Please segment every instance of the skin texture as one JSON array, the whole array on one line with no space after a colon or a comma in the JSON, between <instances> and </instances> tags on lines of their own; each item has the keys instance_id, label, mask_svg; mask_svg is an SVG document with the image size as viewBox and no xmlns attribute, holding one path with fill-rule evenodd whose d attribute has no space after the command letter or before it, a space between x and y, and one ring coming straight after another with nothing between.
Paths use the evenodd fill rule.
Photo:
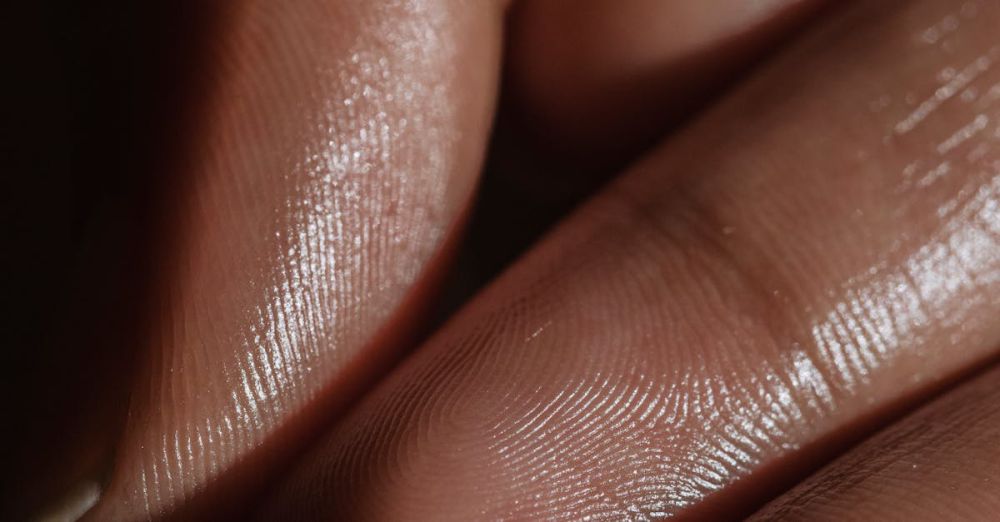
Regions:
<instances>
[{"instance_id":1,"label":"skin texture","mask_svg":"<svg viewBox=\"0 0 1000 522\"><path fill-rule=\"evenodd\" d=\"M67 319L47 352L26 341L23 354L38 364L17 393L31 390L19 406L31 420L7 461L11 487L1 487L0 518L20 519L39 509L56 516L79 513L104 494L90 519L207 518L243 513L246 499L380 374L405 344L410 324L418 321L446 261L472 187L492 103L501 15L507 3L427 1L231 2L212 4L182 1L122 5L116 1L87 12L88 29L104 36L111 20L123 26L105 40L88 33L103 67L91 72L102 96L82 103L101 123L79 132L96 175L86 177L87 194L74 185L68 193L97 208L89 245L64 248L91 252L79 269L81 282L74 301L56 314L47 300L44 313ZM724 4L734 23L691 25L693 17L707 18L683 6L664 10L661 3L630 10L632 17L654 13L704 32L703 41L765 29L759 16L743 18L738 3ZM693 47L664 40L669 62L689 60ZM725 50L698 56L735 69L746 65ZM115 143L120 172L109 173L107 143ZM565 5L536 22L562 23ZM61 225L76 212L68 203L65 215L45 215ZM51 263L72 270L61 251ZM604 88L587 80L574 86L592 91ZM703 79L679 76L673 80L694 86ZM66 286L47 272L50 288ZM521 228L506 221L505 234ZM126 107L115 120L113 107Z\"/></svg>"},{"instance_id":2,"label":"skin texture","mask_svg":"<svg viewBox=\"0 0 1000 522\"><path fill-rule=\"evenodd\" d=\"M878 520L889 522L952 521L993 521L1000 512L1000 490L996 483L1000 466L1000 369L995 369L944 396L886 430L826 467L815 476L773 502L752 518L752 522L773 521L855 521Z\"/></svg>"},{"instance_id":3,"label":"skin texture","mask_svg":"<svg viewBox=\"0 0 1000 522\"><path fill-rule=\"evenodd\" d=\"M652 154L554 232L377 388L305 458L261 514L262 519L461 520L474 519L645 519L671 515L730 517L747 513L758 501L745 494L747 485L765 489L786 483L791 469L815 462L809 449L891 405L910 400L987 357L1000 341L1000 216L999 54L994 40L1000 6L986 0L961 4L922 0L861 3L831 19L682 134Z\"/></svg>"},{"instance_id":4,"label":"skin texture","mask_svg":"<svg viewBox=\"0 0 1000 522\"><path fill-rule=\"evenodd\" d=\"M201 138L178 174L189 183L176 199L170 221L178 224L170 238L152 330L132 390L127 421L104 497L88 517L92 520L133 520L170 515L187 519L236 509L333 412L352 399L398 346L399 332L415 309L421 282L433 268L470 197L488 129L498 65L500 7L489 3L442 0L413 1L245 1L231 5L225 17L230 23L209 46L211 90L204 117L197 123ZM212 509L198 499L211 496Z\"/></svg>"},{"instance_id":5,"label":"skin texture","mask_svg":"<svg viewBox=\"0 0 1000 522\"><path fill-rule=\"evenodd\" d=\"M997 348L997 137L996 6L986 1L871 2L805 40L675 141L660 148L536 249L332 431L267 504L264 518L652 518L673 514L715 519L748 513L839 449L843 433L858 435L889 406L906 405ZM183 41L173 70L133 47L137 24L113 48L127 48L162 83L128 104L135 134L91 132L83 148L94 165L122 169L132 182L150 173L133 147L156 149L173 191L116 190L106 203L129 200L139 212L110 212L103 218L148 236L155 259L90 239L103 254L76 268L86 282L60 307L47 295L65 284L41 267L33 306L68 323L57 335L28 321L18 329L53 339L49 352L9 338L38 368L11 365L29 385L11 387L19 409L45 421L14 431L31 444L14 446L0 497L0 518L11 520L107 461L105 449L120 441L108 482L84 484L71 495L87 501L63 510L75 514L105 493L89 519L241 519L320 428L331 423L394 359L426 306L468 202L491 111L502 5L468 0L246 2L163 4L152 26ZM535 106L531 113L589 168L608 174L592 157L624 161L600 147L640 148L680 111L696 110L708 93L780 36L774 29L811 10L812 2L612 2L564 3L542 0L518 3L510 44L515 96ZM150 114L147 105L176 90L175 73L206 73L189 121L172 111ZM501 234L479 234L489 243L519 227L523 190L500 206ZM204 8L223 22L202 33L174 12ZM968 479L970 505L988 506L988 484ZM134 70L111 57L112 83L130 84ZM888 489L871 511L922 493ZM23 205L31 223L41 207L62 206L56 195ZM143 264L154 267L152 309L142 305L146 278ZM160 139L183 133L179 166ZM47 265L61 267L74 246L59 244ZM104 118L108 103L88 103L88 115ZM101 313L102 301L119 301L125 313ZM51 159L52 141L25 157ZM92 188L120 184L99 176L85 181ZM99 97L113 104L128 84ZM147 225L151 216L170 224L165 232ZM44 218L63 228L65 218L55 211ZM955 486L924 476L930 488ZM128 409L123 437L116 420ZM89 18L104 21L113 6Z\"/></svg>"}]
</instances>

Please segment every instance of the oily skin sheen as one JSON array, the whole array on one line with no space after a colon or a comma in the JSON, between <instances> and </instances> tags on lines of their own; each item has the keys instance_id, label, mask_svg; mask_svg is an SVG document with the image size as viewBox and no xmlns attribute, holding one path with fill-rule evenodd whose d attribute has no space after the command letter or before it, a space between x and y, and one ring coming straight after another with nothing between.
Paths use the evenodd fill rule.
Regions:
<instances>
[{"instance_id":1,"label":"oily skin sheen","mask_svg":"<svg viewBox=\"0 0 1000 522\"><path fill-rule=\"evenodd\" d=\"M450 0L296 0L282 3L247 0L226 5L222 23L206 49L208 77L204 114L192 126L194 144L177 176L184 189L163 207L174 207L167 259L162 261L162 289L132 390L126 390L129 413L105 484L88 483L69 496L66 512L77 512L102 496L88 516L91 520L214 517L248 511L248 501L321 426L335 417L391 359L441 265L468 200L485 142L499 63L500 21L507 4ZM737 10L728 25L704 24L702 38L713 41L729 31L753 29L761 17ZM693 15L665 9L662 15L681 19ZM663 49L665 56L684 55L684 45L679 52Z\"/></svg>"},{"instance_id":2,"label":"oily skin sheen","mask_svg":"<svg viewBox=\"0 0 1000 522\"><path fill-rule=\"evenodd\" d=\"M368 389L399 348L449 250L474 187L493 114L505 2L457 0L240 0L228 7L226 27L209 47L210 90L176 200L155 320L129 395L127 419L98 501L87 520L215 519L256 514L261 520L644 520L667 517L730 518L745 515L799 478L790 471L822 465L828 441L892 407L904 405L987 359L1000 345L1000 45L1000 4L992 0L896 0L860 2L838 8L689 127L650 152L568 219L382 381ZM637 114L685 106L687 97L643 106L643 89L683 92L725 77L720 70L750 54L712 55L713 46L812 2L714 0L678 8L649 0L597 1L573 16L609 44L599 53L580 53L574 44L535 54L526 51L564 6L541 1L520 11L523 42L513 47L517 97L535 105L552 135L569 136L580 151L594 138L612 150L627 150L644 135L614 131ZM850 456L763 513L794 512L806 496L805 519L857 505L867 489L837 486L837 478L854 474ZM958 415L943 417L958 441L917 463L962 461L993 432ZM677 64L714 57L726 66L668 85L649 70L687 70ZM618 39L619 26L646 27L668 19L687 20L688 34L647 29ZM563 56L586 61L590 72L559 88ZM965 482L984 512L995 501L976 479L989 471L970 471ZM874 506L916 497L906 484L865 499ZM987 418L985 392L960 392ZM931 489L950 482L921 475ZM629 108L602 115L593 105ZM331 426L308 451L301 451L325 426ZM829 494L807 493L830 483ZM620 20L601 13L613 5Z\"/></svg>"},{"instance_id":3,"label":"oily skin sheen","mask_svg":"<svg viewBox=\"0 0 1000 522\"><path fill-rule=\"evenodd\" d=\"M990 1L961 3L924 0L860 3L825 23L679 137L660 148L560 227L375 390L304 459L263 512L263 519L465 520L472 519L647 519L674 515L733 516L752 508L756 500L740 498L738 486L760 479L765 468L780 483L782 466L802 464L811 454L804 450L889 405L897 404L986 358L1000 340L1000 57L994 32L1000 21L1000 5Z\"/></svg>"},{"instance_id":4,"label":"oily skin sheen","mask_svg":"<svg viewBox=\"0 0 1000 522\"><path fill-rule=\"evenodd\" d=\"M309 410L337 408L371 372L371 362L389 347L378 335L390 336L400 319L393 314L434 260L469 198L483 148L472 144L485 142L498 52L499 11L472 11L462 1L246 1L237 3L229 14L231 25L215 44L218 77L203 128L203 145L192 155L190 196L178 202L179 256L169 270L145 366L141 367L110 482L99 505L88 516L93 520L143 519L173 512L207 487L251 490L301 443Z\"/></svg>"}]
</instances>

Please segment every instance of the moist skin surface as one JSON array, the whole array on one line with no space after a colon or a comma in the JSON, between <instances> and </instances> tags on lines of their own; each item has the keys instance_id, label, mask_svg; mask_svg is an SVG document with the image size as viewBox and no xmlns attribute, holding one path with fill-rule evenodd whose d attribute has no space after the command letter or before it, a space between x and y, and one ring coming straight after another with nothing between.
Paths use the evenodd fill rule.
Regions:
<instances>
[{"instance_id":1,"label":"moist skin surface","mask_svg":"<svg viewBox=\"0 0 1000 522\"><path fill-rule=\"evenodd\" d=\"M922 0L858 3L825 23L686 131L653 153L554 232L383 383L309 454L272 498L262 519L461 520L473 519L642 520L673 516L736 517L756 507L748 488L774 488L795 479L781 470L816 464L811 448L888 406L905 403L991 355L1000 337L1000 60L995 36L1000 6L987 0L961 3Z\"/></svg>"},{"instance_id":2,"label":"moist skin surface","mask_svg":"<svg viewBox=\"0 0 1000 522\"><path fill-rule=\"evenodd\" d=\"M203 118L192 130L202 136L189 161L176 175L189 178L188 189L175 201L177 230L172 257L164 260L164 288L156 310L147 357L136 378L126 425L106 492L89 516L90 520L131 520L172 515L182 519L207 515L197 498L210 494L220 513L245 509L245 500L328 416L353 397L394 349L390 341L415 304L399 309L426 276L468 202L488 129L498 57L499 8L448 0L386 1L244 1L231 5L229 24L210 48L213 91Z\"/></svg>"}]
</instances>

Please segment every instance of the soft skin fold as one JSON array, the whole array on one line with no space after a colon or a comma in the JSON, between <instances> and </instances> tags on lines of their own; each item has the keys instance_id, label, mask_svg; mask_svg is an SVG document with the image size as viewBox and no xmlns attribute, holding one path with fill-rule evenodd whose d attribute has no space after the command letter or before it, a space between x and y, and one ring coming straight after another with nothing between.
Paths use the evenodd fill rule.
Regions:
<instances>
[{"instance_id":1,"label":"soft skin fold","mask_svg":"<svg viewBox=\"0 0 1000 522\"><path fill-rule=\"evenodd\" d=\"M515 4L512 14L509 60L511 96L531 124L528 130L546 151L553 153L555 163L572 166L566 170L576 174L593 172L596 167L617 167L656 142L661 133L671 130L730 84L735 77L782 45L789 35L803 28L827 2L820 0L703 0L695 2L667 2L656 0L529 0Z\"/></svg>"}]
</instances>

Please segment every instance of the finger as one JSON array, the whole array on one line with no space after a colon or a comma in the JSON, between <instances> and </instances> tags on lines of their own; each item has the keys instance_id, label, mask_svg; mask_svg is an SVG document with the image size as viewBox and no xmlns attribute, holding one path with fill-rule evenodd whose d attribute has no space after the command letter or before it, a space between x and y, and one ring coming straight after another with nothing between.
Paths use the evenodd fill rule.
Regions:
<instances>
[{"instance_id":1,"label":"finger","mask_svg":"<svg viewBox=\"0 0 1000 522\"><path fill-rule=\"evenodd\" d=\"M129 520L168 516L186 519L234 514L277 465L388 360L416 311L470 195L488 129L497 66L501 7L498 3L431 0L418 2L296 0L282 3L248 0L228 6L224 17L228 23L209 48L212 91L203 118L193 129L200 144L178 176L191 176L176 201L174 258L164 260L164 290L148 340L149 358L135 383L126 427L106 492L89 517L96 520Z\"/></svg>"},{"instance_id":2,"label":"finger","mask_svg":"<svg viewBox=\"0 0 1000 522\"><path fill-rule=\"evenodd\" d=\"M511 16L510 77L514 97L522 107L527 130L536 132L547 147L576 160L583 169L596 163L609 166L632 159L632 154L647 146L669 126L702 104L738 72L745 69L806 20L823 2L816 0L775 0L757 3L740 0L715 0L699 2L664 2L656 0L589 0L584 3L564 0L531 0L518 3Z\"/></svg>"},{"instance_id":3,"label":"finger","mask_svg":"<svg viewBox=\"0 0 1000 522\"><path fill-rule=\"evenodd\" d=\"M1000 468L1000 373L995 369L939 399L879 434L832 463L806 482L774 501L751 519L755 521L777 520L844 521L882 520L887 521L991 521L1000 513L1000 491L995 484Z\"/></svg>"},{"instance_id":4,"label":"finger","mask_svg":"<svg viewBox=\"0 0 1000 522\"><path fill-rule=\"evenodd\" d=\"M959 5L926 0L858 4L812 35L565 223L385 381L306 458L264 513L265 518L432 519L593 519L684 515L728 519L745 513L837 446L825 444L987 358L1000 341L1000 130L1000 67L995 35L1000 5L985 1Z\"/></svg>"},{"instance_id":5,"label":"finger","mask_svg":"<svg viewBox=\"0 0 1000 522\"><path fill-rule=\"evenodd\" d=\"M546 231L667 130L674 129L791 36L806 27L824 0L662 2L655 0L606 1L529 0L517 3L511 13L507 46L507 84L481 192L456 270L462 274L450 283L457 302L488 282Z\"/></svg>"},{"instance_id":6,"label":"finger","mask_svg":"<svg viewBox=\"0 0 1000 522\"><path fill-rule=\"evenodd\" d=\"M9 260L20 265L7 270L27 293L7 291L17 303L6 341L12 355L4 395L15 397L10 424L18 427L6 441L5 478L0 480L0 520L75 519L92 504L122 425L139 335L148 319L137 303L147 303L155 259L163 242L151 239L165 179L177 173L169 167L182 140L175 139L194 106L201 45L215 20L216 9L201 3L112 1L54 9L33 5L10 17L25 34L17 45L6 46L28 68L18 75L25 90L11 116L23 115L23 120L8 127L17 130L16 144L8 148L27 161L22 168L10 164L10 172L32 171L9 179L18 187L3 191L15 199L6 209L13 228L8 251L20 253Z\"/></svg>"}]
</instances>

